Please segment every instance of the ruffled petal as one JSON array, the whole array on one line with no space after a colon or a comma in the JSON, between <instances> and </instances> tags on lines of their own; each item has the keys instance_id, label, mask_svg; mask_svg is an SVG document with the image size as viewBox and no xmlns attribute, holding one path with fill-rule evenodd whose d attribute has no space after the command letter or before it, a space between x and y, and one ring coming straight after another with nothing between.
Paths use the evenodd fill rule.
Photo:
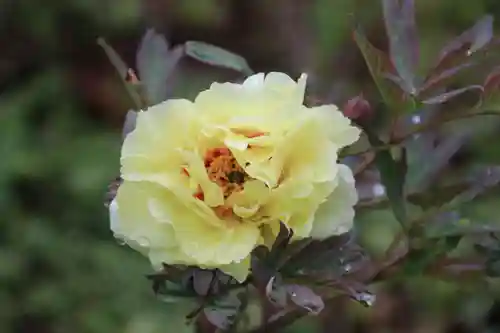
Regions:
<instances>
[{"instance_id":1,"label":"ruffled petal","mask_svg":"<svg viewBox=\"0 0 500 333\"><path fill-rule=\"evenodd\" d=\"M219 267L220 270L225 273L235 278L240 283L244 282L247 278L250 272L251 257L247 255L247 257L239 262L237 262L227 265L223 265Z\"/></svg>"},{"instance_id":2,"label":"ruffled petal","mask_svg":"<svg viewBox=\"0 0 500 333\"><path fill-rule=\"evenodd\" d=\"M311 237L318 239L324 239L334 235L342 234L347 232L352 228L355 212L353 207L358 200L358 195L355 186L355 181L351 170L346 165L339 165L339 183L325 203L321 204L314 217L313 227L311 233Z\"/></svg>"},{"instance_id":3,"label":"ruffled petal","mask_svg":"<svg viewBox=\"0 0 500 333\"><path fill-rule=\"evenodd\" d=\"M144 183L124 182L117 191L117 195L110 206L110 219L111 229L117 238L122 239L132 247L142 252L147 252L151 247L162 248L174 248L178 246L177 241L174 234L174 230L169 220L172 217L164 215L161 220L153 217L150 203L158 199L158 191L154 190L154 185Z\"/></svg>"},{"instance_id":4,"label":"ruffled petal","mask_svg":"<svg viewBox=\"0 0 500 333\"><path fill-rule=\"evenodd\" d=\"M223 227L218 227L208 224L202 217L192 214L188 211L185 211L174 224L175 234L183 252L192 258L197 264L218 265L224 265L243 260L254 248L258 242L260 235L258 227L250 223L239 223L236 221L230 221Z\"/></svg>"}]
</instances>

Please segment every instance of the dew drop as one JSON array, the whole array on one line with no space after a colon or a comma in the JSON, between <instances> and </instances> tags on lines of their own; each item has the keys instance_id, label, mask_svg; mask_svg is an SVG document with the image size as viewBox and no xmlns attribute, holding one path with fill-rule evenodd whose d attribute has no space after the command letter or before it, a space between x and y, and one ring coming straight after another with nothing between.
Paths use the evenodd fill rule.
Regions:
<instances>
[{"instance_id":1,"label":"dew drop","mask_svg":"<svg viewBox=\"0 0 500 333\"><path fill-rule=\"evenodd\" d=\"M372 188L372 192L375 197L381 197L385 195L386 193L386 191L385 186L384 186L381 184L374 184Z\"/></svg>"},{"instance_id":2,"label":"dew drop","mask_svg":"<svg viewBox=\"0 0 500 333\"><path fill-rule=\"evenodd\" d=\"M421 116L419 115L413 115L411 118L412 123L415 124L420 124L421 122Z\"/></svg>"},{"instance_id":3,"label":"dew drop","mask_svg":"<svg viewBox=\"0 0 500 333\"><path fill-rule=\"evenodd\" d=\"M373 306L376 301L376 295L367 292L363 292L355 295L356 300L366 307L370 307Z\"/></svg>"},{"instance_id":4,"label":"dew drop","mask_svg":"<svg viewBox=\"0 0 500 333\"><path fill-rule=\"evenodd\" d=\"M149 240L145 237L139 237L137 240L137 242L140 246L145 247L149 247L150 245L150 244Z\"/></svg>"}]
</instances>

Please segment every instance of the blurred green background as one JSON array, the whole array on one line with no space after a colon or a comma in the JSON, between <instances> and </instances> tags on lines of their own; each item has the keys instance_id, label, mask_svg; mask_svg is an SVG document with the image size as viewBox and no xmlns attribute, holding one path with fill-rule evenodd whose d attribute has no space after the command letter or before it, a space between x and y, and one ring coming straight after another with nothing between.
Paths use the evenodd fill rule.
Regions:
<instances>
[{"instance_id":1,"label":"blurred green background","mask_svg":"<svg viewBox=\"0 0 500 333\"><path fill-rule=\"evenodd\" d=\"M173 44L195 39L210 42L242 54L256 71L280 70L294 75L309 72L311 89L324 98L340 104L353 95L373 88L362 59L351 39L350 25L355 19L363 24L375 45L386 46L379 1L373 0L144 0L83 0L15 1L3 0L0 4L0 88L0 333L135 333L190 332L183 324L188 305L166 304L156 300L144 275L151 272L147 260L115 241L108 227L107 212L103 205L107 185L118 173L122 123L130 102L116 74L96 42L98 36L104 36L131 66L135 63L135 50L145 28L152 24L165 33ZM320 319L304 320L286 332L480 332L493 298L478 286L471 288L415 279L412 283L381 286L378 305L367 310L342 300ZM485 12L500 18L500 3L496 0L418 0L416 4L424 64L430 64L443 42L469 27ZM375 252L387 245L393 231L392 216L382 211L374 218L360 217L358 224L373 235L367 245ZM176 94L190 96L206 85L212 74L207 68L188 65L180 75Z\"/></svg>"}]
</instances>

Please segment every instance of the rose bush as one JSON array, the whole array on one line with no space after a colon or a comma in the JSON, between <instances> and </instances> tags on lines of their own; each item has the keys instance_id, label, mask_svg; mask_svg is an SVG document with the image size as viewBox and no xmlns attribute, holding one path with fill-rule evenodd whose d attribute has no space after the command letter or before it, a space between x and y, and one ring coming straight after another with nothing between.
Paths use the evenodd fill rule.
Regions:
<instances>
[{"instance_id":1,"label":"rose bush","mask_svg":"<svg viewBox=\"0 0 500 333\"><path fill-rule=\"evenodd\" d=\"M352 226L357 195L352 173L348 167L338 163L338 150L358 140L360 132L334 105L308 107L303 104L307 78L303 74L297 82L282 72L250 75L242 84L228 83L215 83L207 90L200 93L194 102L182 99L169 100L138 113L135 129L125 138L121 155L121 175L123 182L110 206L111 230L133 248L148 256L154 267L160 267L162 263L191 265L206 268L218 268L241 281L248 276L251 250L262 244L271 246L279 233L281 222L293 231L294 239L310 237L320 239L347 232Z\"/></svg>"}]
</instances>

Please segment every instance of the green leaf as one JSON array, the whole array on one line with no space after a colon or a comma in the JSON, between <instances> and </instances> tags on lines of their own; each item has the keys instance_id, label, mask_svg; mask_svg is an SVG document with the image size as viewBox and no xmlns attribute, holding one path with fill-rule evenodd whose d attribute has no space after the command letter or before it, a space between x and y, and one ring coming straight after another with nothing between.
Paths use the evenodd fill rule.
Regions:
<instances>
[{"instance_id":1,"label":"green leaf","mask_svg":"<svg viewBox=\"0 0 500 333\"><path fill-rule=\"evenodd\" d=\"M477 243L474 247L475 251L480 255L480 257L485 259L484 264L487 276L496 278L500 276L500 242L499 238L495 235L491 234L492 236L489 243L483 244ZM485 239L482 240L484 243Z\"/></svg>"},{"instance_id":2,"label":"green leaf","mask_svg":"<svg viewBox=\"0 0 500 333\"><path fill-rule=\"evenodd\" d=\"M168 88L167 83L171 74L184 54L184 46L179 46L170 51L168 42L163 35L158 33L153 29L148 29L144 35L139 46L136 57L137 67L141 82L144 84L149 105L158 104L168 98Z\"/></svg>"},{"instance_id":3,"label":"green leaf","mask_svg":"<svg viewBox=\"0 0 500 333\"><path fill-rule=\"evenodd\" d=\"M400 114L404 112L412 112L416 107L414 101L394 82L398 82L399 77L395 76L391 63L387 55L374 47L359 30L355 30L353 35L354 39L360 50L364 58L373 79L384 101L389 107L392 114ZM393 78L392 82L389 78Z\"/></svg>"},{"instance_id":4,"label":"green leaf","mask_svg":"<svg viewBox=\"0 0 500 333\"><path fill-rule=\"evenodd\" d=\"M405 259L402 270L403 275L412 276L423 274L425 270L439 259L456 248L462 238L461 236L451 236L438 239L432 239L424 240L419 249L411 249Z\"/></svg>"},{"instance_id":5,"label":"green leaf","mask_svg":"<svg viewBox=\"0 0 500 333\"><path fill-rule=\"evenodd\" d=\"M197 60L210 65L227 68L241 72L247 75L251 75L253 72L246 60L241 56L219 47L206 43L195 41L189 41L185 43L185 54Z\"/></svg>"},{"instance_id":6,"label":"green leaf","mask_svg":"<svg viewBox=\"0 0 500 333\"><path fill-rule=\"evenodd\" d=\"M195 292L184 286L182 284L169 281L162 279L149 279L152 280L152 287L153 291L159 300L168 303L174 303L190 298L195 299L197 296Z\"/></svg>"},{"instance_id":7,"label":"green leaf","mask_svg":"<svg viewBox=\"0 0 500 333\"><path fill-rule=\"evenodd\" d=\"M486 274L490 277L500 277L500 253L497 253L494 255L486 261Z\"/></svg>"},{"instance_id":8,"label":"green leaf","mask_svg":"<svg viewBox=\"0 0 500 333\"><path fill-rule=\"evenodd\" d=\"M376 154L375 159L375 163L380 173L382 183L386 190L389 201L396 218L402 225L405 229L407 226L407 214L404 187L405 189L405 183L407 170L406 149L401 147L401 156L397 159L394 158L389 150L379 150ZM375 147L383 145L382 141L373 135L369 133L369 139L373 146Z\"/></svg>"},{"instance_id":9,"label":"green leaf","mask_svg":"<svg viewBox=\"0 0 500 333\"><path fill-rule=\"evenodd\" d=\"M474 221L468 218L467 214L460 214L460 212L448 212L439 215L434 219L426 223L425 233L427 238L436 238L469 235L483 235L491 233L496 233L500 232L500 225L482 223L478 221Z\"/></svg>"}]
</instances>

